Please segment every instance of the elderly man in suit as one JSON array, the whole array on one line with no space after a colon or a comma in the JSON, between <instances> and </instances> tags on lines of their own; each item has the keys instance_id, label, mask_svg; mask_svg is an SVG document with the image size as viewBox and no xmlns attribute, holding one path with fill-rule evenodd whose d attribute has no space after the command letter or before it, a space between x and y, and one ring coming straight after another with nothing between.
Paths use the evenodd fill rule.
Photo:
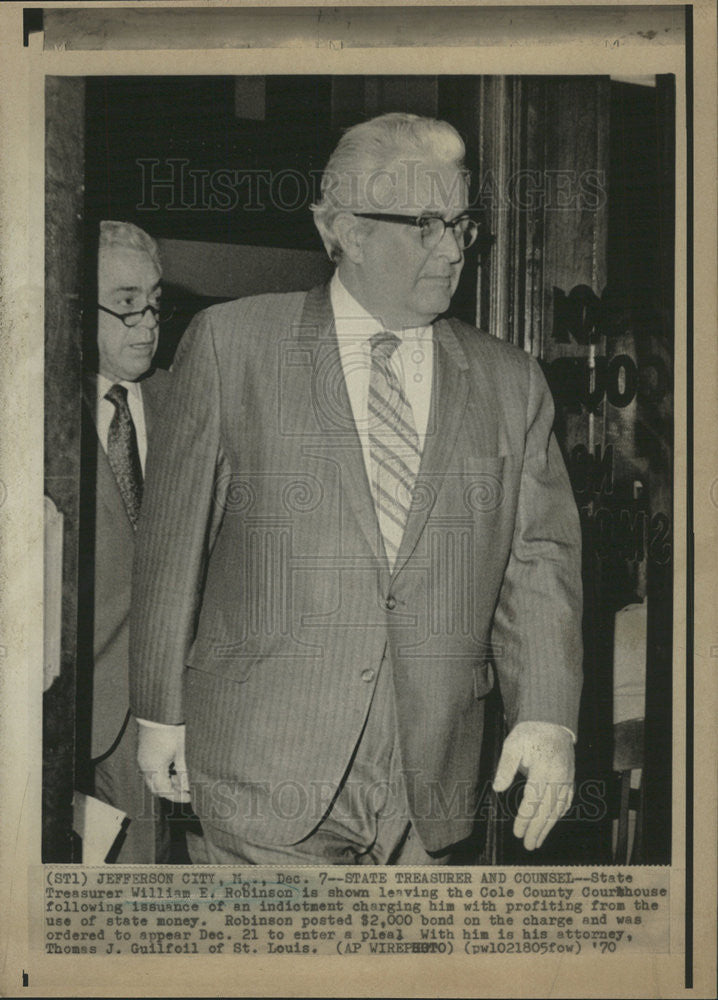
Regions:
<instances>
[{"instance_id":1,"label":"elderly man in suit","mask_svg":"<svg viewBox=\"0 0 718 1000\"><path fill-rule=\"evenodd\" d=\"M520 767L528 777L514 831L530 850L539 845L570 803L581 672L579 522L553 429L553 403L539 367L527 354L444 315L477 229L470 216L463 142L448 123L393 113L353 127L341 139L325 171L314 221L337 270L328 286L303 293L258 296L213 307L196 317L181 344L165 418L152 445L136 563L131 660L133 709L141 721L139 760L155 792L192 802L206 834L198 859L215 863L446 864L471 831L481 791L478 778L484 698L498 677L509 729L493 786L505 790Z\"/></svg>"},{"instance_id":2,"label":"elderly man in suit","mask_svg":"<svg viewBox=\"0 0 718 1000\"><path fill-rule=\"evenodd\" d=\"M127 863L152 863L165 859L168 840L166 827L159 818L158 804L147 790L137 763L137 725L129 710L128 667L131 575L136 529L142 497L147 440L158 417L169 378L168 373L150 368L158 345L161 267L157 245L144 231L129 223L103 220L100 224L97 282L98 297L96 370L86 376L83 391L86 436L94 443L91 452L96 471L94 489L89 492L85 527L91 531L94 548L92 701L91 716L91 761L96 797L124 811L131 819L116 860Z\"/></svg>"}]
</instances>

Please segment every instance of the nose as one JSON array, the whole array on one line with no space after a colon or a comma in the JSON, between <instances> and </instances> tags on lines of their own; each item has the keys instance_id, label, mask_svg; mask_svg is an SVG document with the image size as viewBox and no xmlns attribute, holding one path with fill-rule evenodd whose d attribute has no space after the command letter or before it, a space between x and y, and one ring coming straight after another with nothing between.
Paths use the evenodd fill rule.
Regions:
<instances>
[{"instance_id":1,"label":"nose","mask_svg":"<svg viewBox=\"0 0 718 1000\"><path fill-rule=\"evenodd\" d=\"M142 312L139 326L140 325L144 326L150 329L154 329L158 324L158 312L153 307L148 304Z\"/></svg>"}]
</instances>

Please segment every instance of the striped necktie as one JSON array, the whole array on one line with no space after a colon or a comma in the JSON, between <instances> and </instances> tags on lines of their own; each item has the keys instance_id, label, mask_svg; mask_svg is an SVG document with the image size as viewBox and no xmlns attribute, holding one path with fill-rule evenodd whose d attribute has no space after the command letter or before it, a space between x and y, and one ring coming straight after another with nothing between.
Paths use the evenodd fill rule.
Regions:
<instances>
[{"instance_id":1,"label":"striped necktie","mask_svg":"<svg viewBox=\"0 0 718 1000\"><path fill-rule=\"evenodd\" d=\"M136 433L128 403L126 387L116 383L104 396L116 407L108 432L107 455L131 523L135 528L139 515L143 490L143 478Z\"/></svg>"},{"instance_id":2,"label":"striped necktie","mask_svg":"<svg viewBox=\"0 0 718 1000\"><path fill-rule=\"evenodd\" d=\"M396 335L383 331L371 337L371 365L368 406L370 455L372 475L372 486L379 524L390 568L394 567L406 524L421 456L412 410L390 360L400 342Z\"/></svg>"}]
</instances>

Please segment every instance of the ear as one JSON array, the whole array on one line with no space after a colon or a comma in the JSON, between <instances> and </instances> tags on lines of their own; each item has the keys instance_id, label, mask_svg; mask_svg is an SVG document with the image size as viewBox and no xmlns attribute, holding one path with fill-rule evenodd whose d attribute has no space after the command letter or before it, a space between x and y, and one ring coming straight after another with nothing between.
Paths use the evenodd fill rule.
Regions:
<instances>
[{"instance_id":1,"label":"ear","mask_svg":"<svg viewBox=\"0 0 718 1000\"><path fill-rule=\"evenodd\" d=\"M338 213L333 220L333 232L342 249L343 255L355 264L362 264L364 257L364 242L367 232L366 220L360 219L348 212Z\"/></svg>"}]
</instances>

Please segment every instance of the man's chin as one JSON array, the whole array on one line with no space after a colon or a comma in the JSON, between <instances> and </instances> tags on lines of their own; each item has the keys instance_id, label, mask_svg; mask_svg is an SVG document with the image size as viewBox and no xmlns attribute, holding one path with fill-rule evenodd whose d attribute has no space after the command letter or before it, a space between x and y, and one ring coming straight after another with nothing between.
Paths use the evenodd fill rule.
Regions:
<instances>
[{"instance_id":1,"label":"man's chin","mask_svg":"<svg viewBox=\"0 0 718 1000\"><path fill-rule=\"evenodd\" d=\"M145 349L134 349L131 357L127 359L127 371L133 372L133 378L138 379L148 371L151 367L155 351L153 347Z\"/></svg>"},{"instance_id":2,"label":"man's chin","mask_svg":"<svg viewBox=\"0 0 718 1000\"><path fill-rule=\"evenodd\" d=\"M436 290L433 294L425 295L421 304L422 308L421 311L423 315L432 317L426 320L427 323L448 310L451 302L452 294L450 291Z\"/></svg>"},{"instance_id":3,"label":"man's chin","mask_svg":"<svg viewBox=\"0 0 718 1000\"><path fill-rule=\"evenodd\" d=\"M152 369L152 358L146 364L135 366L127 369L127 373L125 376L125 381L137 381L147 374Z\"/></svg>"}]
</instances>

